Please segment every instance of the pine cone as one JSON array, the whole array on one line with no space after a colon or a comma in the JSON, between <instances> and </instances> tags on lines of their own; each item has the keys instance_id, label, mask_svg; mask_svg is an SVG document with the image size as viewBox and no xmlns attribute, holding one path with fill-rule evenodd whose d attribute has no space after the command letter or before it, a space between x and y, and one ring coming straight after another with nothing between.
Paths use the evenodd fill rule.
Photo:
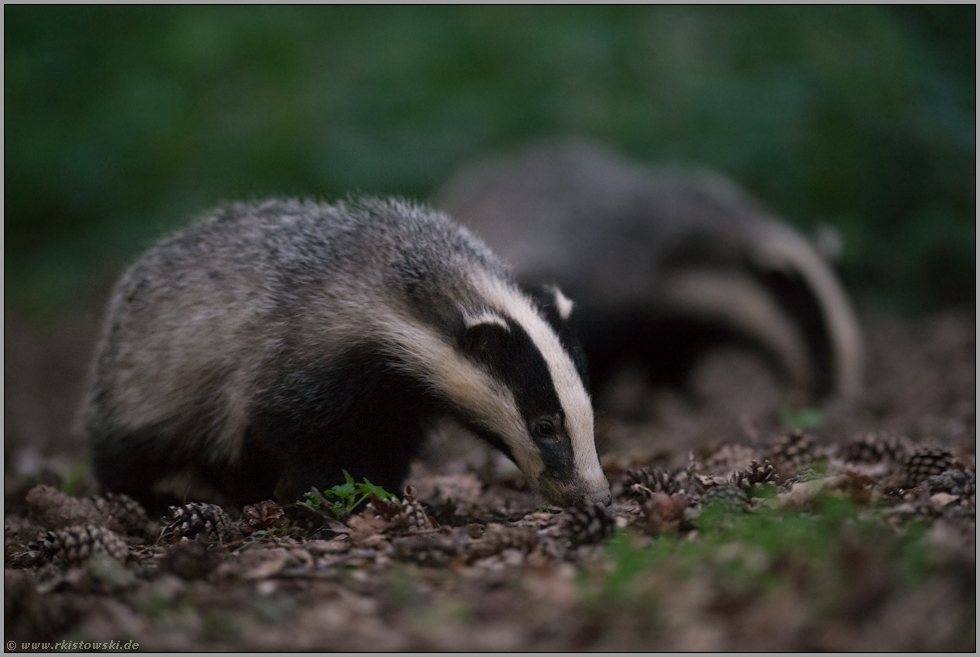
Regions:
<instances>
[{"instance_id":1,"label":"pine cone","mask_svg":"<svg viewBox=\"0 0 980 657\"><path fill-rule=\"evenodd\" d=\"M105 520L104 514L98 510L92 500L75 498L50 486L44 485L37 485L26 494L26 501L28 508L28 518L32 521L49 530L56 530L69 527L85 525L97 526L103 524Z\"/></svg>"},{"instance_id":2,"label":"pine cone","mask_svg":"<svg viewBox=\"0 0 980 657\"><path fill-rule=\"evenodd\" d=\"M760 466L758 462L753 459L747 471L740 471L733 474L731 478L731 483L744 491L748 494L756 485L770 484L774 484L778 483L779 477L774 467L771 462L767 460Z\"/></svg>"},{"instance_id":3,"label":"pine cone","mask_svg":"<svg viewBox=\"0 0 980 657\"><path fill-rule=\"evenodd\" d=\"M748 446L736 444L724 444L701 461L701 475L724 477L748 467L757 457L755 450Z\"/></svg>"},{"instance_id":4,"label":"pine cone","mask_svg":"<svg viewBox=\"0 0 980 657\"><path fill-rule=\"evenodd\" d=\"M721 484L707 489L702 497L702 505L705 507L716 505L721 507L730 512L745 512L748 508L749 498L745 491L734 484Z\"/></svg>"},{"instance_id":5,"label":"pine cone","mask_svg":"<svg viewBox=\"0 0 980 657\"><path fill-rule=\"evenodd\" d=\"M613 533L616 527L615 517L607 511L604 506L588 503L581 503L564 511L561 529L561 534L571 546L591 544L600 542Z\"/></svg>"},{"instance_id":6,"label":"pine cone","mask_svg":"<svg viewBox=\"0 0 980 657\"><path fill-rule=\"evenodd\" d=\"M441 566L447 564L450 560L463 552L467 545L472 544L464 533L457 532L446 535L438 533L414 534L392 538L392 557L397 560L418 563L424 565Z\"/></svg>"},{"instance_id":7,"label":"pine cone","mask_svg":"<svg viewBox=\"0 0 980 657\"><path fill-rule=\"evenodd\" d=\"M906 485L913 488L929 477L935 475L940 475L945 471L955 469L954 458L950 450L942 447L923 446L916 449L908 458L905 464Z\"/></svg>"},{"instance_id":8,"label":"pine cone","mask_svg":"<svg viewBox=\"0 0 980 657\"><path fill-rule=\"evenodd\" d=\"M897 462L901 462L905 460L907 452L907 440L901 437L890 434L868 433L854 440L844 446L841 453L842 459L849 462L868 463L877 463L885 459Z\"/></svg>"},{"instance_id":9,"label":"pine cone","mask_svg":"<svg viewBox=\"0 0 980 657\"><path fill-rule=\"evenodd\" d=\"M55 531L48 531L42 539L30 545L30 549L38 550L45 559L50 561L57 560L69 565L76 565L84 562L95 552L101 551L120 561L126 561L129 553L127 544L121 536L107 529L91 525L78 525Z\"/></svg>"},{"instance_id":10,"label":"pine cone","mask_svg":"<svg viewBox=\"0 0 980 657\"><path fill-rule=\"evenodd\" d=\"M413 495L408 495L402 499L402 506L400 517L405 524L409 532L419 532L433 529L433 525L423 505Z\"/></svg>"},{"instance_id":11,"label":"pine cone","mask_svg":"<svg viewBox=\"0 0 980 657\"><path fill-rule=\"evenodd\" d=\"M528 552L534 549L538 542L537 532L531 527L522 526L512 527L491 523L486 526L482 537L470 543L467 551L470 558L475 559L498 554L505 549L516 549L524 552Z\"/></svg>"},{"instance_id":12,"label":"pine cone","mask_svg":"<svg viewBox=\"0 0 980 657\"><path fill-rule=\"evenodd\" d=\"M171 506L167 515L162 520L163 528L161 532L160 539L165 542L174 542L184 537L193 538L202 535L207 541L221 543L232 540L238 536L240 530L219 505L201 503L187 503L180 506Z\"/></svg>"},{"instance_id":13,"label":"pine cone","mask_svg":"<svg viewBox=\"0 0 980 657\"><path fill-rule=\"evenodd\" d=\"M266 500L255 505L247 506L243 508L243 529L246 534L251 534L258 531L286 527L289 523L284 511L277 503L271 500Z\"/></svg>"},{"instance_id":14,"label":"pine cone","mask_svg":"<svg viewBox=\"0 0 980 657\"><path fill-rule=\"evenodd\" d=\"M820 451L816 444L801 431L797 430L786 436L780 437L774 442L767 458L784 478L791 476L804 469L816 463L821 457Z\"/></svg>"},{"instance_id":15,"label":"pine cone","mask_svg":"<svg viewBox=\"0 0 980 657\"><path fill-rule=\"evenodd\" d=\"M151 522L146 511L140 503L127 495L109 492L103 497L97 497L93 500L96 508L105 516L108 527L121 533L133 536L145 536L152 526Z\"/></svg>"},{"instance_id":16,"label":"pine cone","mask_svg":"<svg viewBox=\"0 0 980 657\"><path fill-rule=\"evenodd\" d=\"M659 467L653 468L646 467L639 469L628 469L624 481L624 495L630 498L643 501L650 498L651 494L660 492L669 495L682 491L682 487L678 481L675 474L670 473Z\"/></svg>"},{"instance_id":17,"label":"pine cone","mask_svg":"<svg viewBox=\"0 0 980 657\"><path fill-rule=\"evenodd\" d=\"M27 494L28 515L31 520L51 530L80 525L103 526L121 535L136 536L152 540L152 525L144 508L135 500L124 494L107 493L104 497L86 498L75 498L49 486L39 485L30 490Z\"/></svg>"},{"instance_id":18,"label":"pine cone","mask_svg":"<svg viewBox=\"0 0 980 657\"><path fill-rule=\"evenodd\" d=\"M963 491L962 495L965 497L968 496L975 495L976 491L976 480L975 473L969 469L965 469L966 481L963 485Z\"/></svg>"},{"instance_id":19,"label":"pine cone","mask_svg":"<svg viewBox=\"0 0 980 657\"><path fill-rule=\"evenodd\" d=\"M943 492L962 497L968 496L975 493L975 474L968 469L965 472L960 470L947 470L938 475L931 475L925 481L925 486L931 494Z\"/></svg>"}]
</instances>

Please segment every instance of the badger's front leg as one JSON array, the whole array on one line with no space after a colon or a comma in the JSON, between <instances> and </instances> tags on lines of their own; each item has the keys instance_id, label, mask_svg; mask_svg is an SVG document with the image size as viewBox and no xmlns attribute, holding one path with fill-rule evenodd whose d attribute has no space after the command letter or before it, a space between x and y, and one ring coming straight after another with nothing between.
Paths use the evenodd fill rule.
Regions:
<instances>
[{"instance_id":1,"label":"badger's front leg","mask_svg":"<svg viewBox=\"0 0 980 657\"><path fill-rule=\"evenodd\" d=\"M274 456L282 472L276 493L280 498L295 500L314 487L322 491L344 482L344 469L360 483L364 478L394 494L400 494L412 460L419 453L434 412L433 404L410 376L390 367L371 348L358 348L326 365L292 373L276 384L259 404L253 418L253 425L263 449Z\"/></svg>"}]
</instances>

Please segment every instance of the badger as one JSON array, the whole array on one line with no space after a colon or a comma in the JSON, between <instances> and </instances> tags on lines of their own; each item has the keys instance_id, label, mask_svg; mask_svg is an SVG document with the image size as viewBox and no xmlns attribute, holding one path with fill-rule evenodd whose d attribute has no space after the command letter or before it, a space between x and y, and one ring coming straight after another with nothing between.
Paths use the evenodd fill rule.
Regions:
<instances>
[{"instance_id":1,"label":"badger","mask_svg":"<svg viewBox=\"0 0 980 657\"><path fill-rule=\"evenodd\" d=\"M241 505L271 498L293 500L313 486L322 489L344 481L343 471L398 493L433 421L449 415L512 459L528 480L552 504L567 506L581 500L609 503L611 493L597 456L584 361L564 295L556 288L521 291L507 266L470 232L431 208L399 199L351 198L332 204L292 199L226 205L153 246L124 273L112 293L79 419L92 445L93 469L103 489L127 494L156 508L193 490Z\"/></svg>"},{"instance_id":2,"label":"badger","mask_svg":"<svg viewBox=\"0 0 980 657\"><path fill-rule=\"evenodd\" d=\"M575 141L536 145L516 154L500 156L465 167L434 195L433 203L471 229L512 265L521 284L555 282L574 299L595 393L625 361L641 366L652 382L684 387L694 362L712 346L734 341L755 346L799 393L796 398L852 400L861 390L863 352L860 330L846 295L831 267L802 235L765 210L730 180L710 171L669 168L652 169L628 162L598 146Z\"/></svg>"}]
</instances>

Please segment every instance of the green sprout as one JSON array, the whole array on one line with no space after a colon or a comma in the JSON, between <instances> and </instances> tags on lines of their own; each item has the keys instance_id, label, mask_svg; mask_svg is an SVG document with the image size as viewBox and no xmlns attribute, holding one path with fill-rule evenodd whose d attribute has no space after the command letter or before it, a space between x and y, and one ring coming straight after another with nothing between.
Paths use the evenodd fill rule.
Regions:
<instances>
[{"instance_id":1,"label":"green sprout","mask_svg":"<svg viewBox=\"0 0 980 657\"><path fill-rule=\"evenodd\" d=\"M315 495L312 491L307 494L306 504L314 510L320 512L324 505L328 506L331 513L339 520L343 520L349 517L357 507L373 495L383 500L398 502L397 497L379 486L373 484L365 477L362 483L355 482L353 478L346 470L342 470L345 478L345 483L336 485L329 489Z\"/></svg>"}]
</instances>

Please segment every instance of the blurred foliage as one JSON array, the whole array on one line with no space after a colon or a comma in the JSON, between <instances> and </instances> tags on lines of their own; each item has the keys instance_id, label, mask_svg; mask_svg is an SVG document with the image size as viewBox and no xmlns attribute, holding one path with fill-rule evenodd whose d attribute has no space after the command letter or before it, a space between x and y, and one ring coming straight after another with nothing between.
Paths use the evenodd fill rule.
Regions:
<instances>
[{"instance_id":1,"label":"blurred foliage","mask_svg":"<svg viewBox=\"0 0 980 657\"><path fill-rule=\"evenodd\" d=\"M818 410L810 408L803 408L796 411L784 406L780 408L779 412L780 422L785 430L793 430L816 429L823 425L824 421L823 414Z\"/></svg>"},{"instance_id":2,"label":"blurred foliage","mask_svg":"<svg viewBox=\"0 0 980 657\"><path fill-rule=\"evenodd\" d=\"M426 197L458 167L484 154L542 138L571 135L589 137L646 162L710 165L734 177L772 208L805 230L829 223L844 237L843 275L862 299L909 311L975 300L975 6L740 7L300 6L6 6L5 18L5 288L8 307L36 313L103 301L107 285L149 242L217 202L279 194L335 198L354 191Z\"/></svg>"},{"instance_id":3,"label":"blurred foliage","mask_svg":"<svg viewBox=\"0 0 980 657\"><path fill-rule=\"evenodd\" d=\"M838 598L867 583L854 580L854 567L877 565L899 586L917 585L940 566L933 562L925 527L915 522L896 532L874 511L864 510L845 499L825 497L814 512L779 512L764 507L750 514L732 513L717 505L704 509L695 522L698 532L696 541L669 534L656 538L646 547L635 547L629 531L621 530L608 542L607 549L614 566L602 587L597 590L582 589L598 603L635 596L646 574L666 565L679 576L689 579L706 568L714 573L713 579L723 587L750 589L754 595L762 594L794 578L808 587L816 598Z\"/></svg>"}]
</instances>

